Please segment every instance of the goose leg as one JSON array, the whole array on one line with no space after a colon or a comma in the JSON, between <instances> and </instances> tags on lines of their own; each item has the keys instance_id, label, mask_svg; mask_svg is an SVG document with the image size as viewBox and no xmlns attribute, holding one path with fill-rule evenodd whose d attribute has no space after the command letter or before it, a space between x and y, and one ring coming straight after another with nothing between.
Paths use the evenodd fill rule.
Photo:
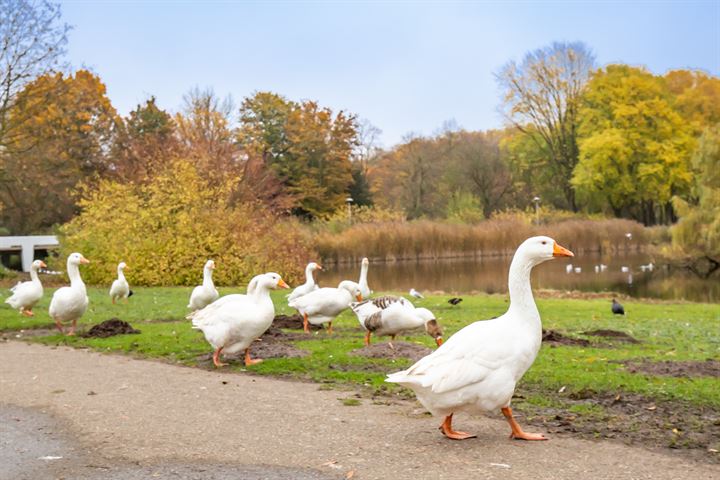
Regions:
<instances>
[{"instance_id":1,"label":"goose leg","mask_svg":"<svg viewBox=\"0 0 720 480\"><path fill-rule=\"evenodd\" d=\"M367 331L365 335L365 340L364 342L365 346L369 346L370 344L371 332L369 331Z\"/></svg>"},{"instance_id":2,"label":"goose leg","mask_svg":"<svg viewBox=\"0 0 720 480\"><path fill-rule=\"evenodd\" d=\"M328 324L328 328L327 332L330 336L331 335L333 331L332 328L332 322L329 322Z\"/></svg>"},{"instance_id":3,"label":"goose leg","mask_svg":"<svg viewBox=\"0 0 720 480\"><path fill-rule=\"evenodd\" d=\"M26 311L28 315L28 316L33 317L34 317L34 312L32 311L32 307L31 307L26 310Z\"/></svg>"},{"instance_id":4,"label":"goose leg","mask_svg":"<svg viewBox=\"0 0 720 480\"><path fill-rule=\"evenodd\" d=\"M395 348L392 342L395 340L396 336L397 335L391 335L391 339L388 343L389 347L393 350L395 350Z\"/></svg>"},{"instance_id":5,"label":"goose leg","mask_svg":"<svg viewBox=\"0 0 720 480\"><path fill-rule=\"evenodd\" d=\"M451 439L458 440L462 440L470 438L474 438L477 436L466 432L458 431L454 431L452 428L452 420L453 414L449 414L451 415L446 416L442 424L440 425L439 430L447 437Z\"/></svg>"},{"instance_id":6,"label":"goose leg","mask_svg":"<svg viewBox=\"0 0 720 480\"><path fill-rule=\"evenodd\" d=\"M72 322L70 330L67 335L68 336L74 336L77 324L77 319L73 319Z\"/></svg>"},{"instance_id":7,"label":"goose leg","mask_svg":"<svg viewBox=\"0 0 720 480\"><path fill-rule=\"evenodd\" d=\"M512 432L509 438L527 440L531 441L542 440L549 440L543 434L529 433L524 432L520 426L513 417L512 411L510 407L505 407L500 409L510 425Z\"/></svg>"},{"instance_id":8,"label":"goose leg","mask_svg":"<svg viewBox=\"0 0 720 480\"><path fill-rule=\"evenodd\" d=\"M245 349L245 365L248 366L260 363L264 360L262 359L251 359L250 356L250 348Z\"/></svg>"},{"instance_id":9,"label":"goose leg","mask_svg":"<svg viewBox=\"0 0 720 480\"><path fill-rule=\"evenodd\" d=\"M112 303L113 305L116 304L116 299L113 295L112 299Z\"/></svg>"},{"instance_id":10,"label":"goose leg","mask_svg":"<svg viewBox=\"0 0 720 480\"><path fill-rule=\"evenodd\" d=\"M220 354L223 348L224 347L220 347L215 350L215 351L213 355L213 364L218 368L227 365L226 363L222 363L219 359Z\"/></svg>"},{"instance_id":11,"label":"goose leg","mask_svg":"<svg viewBox=\"0 0 720 480\"><path fill-rule=\"evenodd\" d=\"M303 328L305 333L310 333L308 317L307 313L304 313L303 316Z\"/></svg>"},{"instance_id":12,"label":"goose leg","mask_svg":"<svg viewBox=\"0 0 720 480\"><path fill-rule=\"evenodd\" d=\"M62 325L60 321L56 319L55 318L55 322L57 329L61 332L59 333L64 334L64 330Z\"/></svg>"}]
</instances>

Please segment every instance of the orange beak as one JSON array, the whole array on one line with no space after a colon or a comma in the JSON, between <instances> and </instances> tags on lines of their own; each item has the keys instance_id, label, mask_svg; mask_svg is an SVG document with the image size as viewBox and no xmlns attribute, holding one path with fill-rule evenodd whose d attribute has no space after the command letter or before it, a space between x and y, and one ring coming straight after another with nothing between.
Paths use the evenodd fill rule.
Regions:
<instances>
[{"instance_id":1,"label":"orange beak","mask_svg":"<svg viewBox=\"0 0 720 480\"><path fill-rule=\"evenodd\" d=\"M89 264L90 262L89 260L84 257L82 257L80 261L81 264Z\"/></svg>"},{"instance_id":2,"label":"orange beak","mask_svg":"<svg viewBox=\"0 0 720 480\"><path fill-rule=\"evenodd\" d=\"M357 302L362 301L362 294L358 294L357 296L356 294L356 300L359 301Z\"/></svg>"},{"instance_id":3,"label":"orange beak","mask_svg":"<svg viewBox=\"0 0 720 480\"><path fill-rule=\"evenodd\" d=\"M443 344L443 340L442 337L438 337L435 339L438 347L439 347Z\"/></svg>"},{"instance_id":4,"label":"orange beak","mask_svg":"<svg viewBox=\"0 0 720 480\"><path fill-rule=\"evenodd\" d=\"M282 279L281 278L278 282L277 286L283 288L289 289L290 288L288 284Z\"/></svg>"},{"instance_id":5,"label":"orange beak","mask_svg":"<svg viewBox=\"0 0 720 480\"><path fill-rule=\"evenodd\" d=\"M323 269L322 265L319 265L318 263L317 268L319 270L323 270Z\"/></svg>"},{"instance_id":6,"label":"orange beak","mask_svg":"<svg viewBox=\"0 0 720 480\"><path fill-rule=\"evenodd\" d=\"M567 257L574 257L574 253L569 250L561 246L556 243L554 243L553 248L553 256L556 257L562 256Z\"/></svg>"},{"instance_id":7,"label":"orange beak","mask_svg":"<svg viewBox=\"0 0 720 480\"><path fill-rule=\"evenodd\" d=\"M47 268L47 266L44 262L40 261L40 267L43 268Z\"/></svg>"},{"instance_id":8,"label":"orange beak","mask_svg":"<svg viewBox=\"0 0 720 480\"><path fill-rule=\"evenodd\" d=\"M125 268L127 270L131 270L131 268L130 267L126 265Z\"/></svg>"}]
</instances>

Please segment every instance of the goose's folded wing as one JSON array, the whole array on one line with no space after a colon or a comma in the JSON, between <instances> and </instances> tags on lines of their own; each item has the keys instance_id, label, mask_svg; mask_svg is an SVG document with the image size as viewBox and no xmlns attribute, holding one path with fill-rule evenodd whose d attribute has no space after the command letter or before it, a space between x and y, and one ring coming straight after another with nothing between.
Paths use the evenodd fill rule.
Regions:
<instances>
[{"instance_id":1,"label":"goose's folded wing","mask_svg":"<svg viewBox=\"0 0 720 480\"><path fill-rule=\"evenodd\" d=\"M206 306L205 308L193 312L186 316L186 319L192 320L193 327L196 328L216 322L217 314L224 305L234 302L242 302L246 297L246 295L240 294L234 294L230 295L227 295Z\"/></svg>"}]
</instances>

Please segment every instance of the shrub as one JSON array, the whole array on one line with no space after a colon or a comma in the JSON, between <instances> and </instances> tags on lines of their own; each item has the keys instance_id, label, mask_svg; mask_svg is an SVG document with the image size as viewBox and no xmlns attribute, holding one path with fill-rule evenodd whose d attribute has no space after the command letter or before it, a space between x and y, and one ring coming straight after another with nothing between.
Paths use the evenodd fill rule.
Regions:
<instances>
[{"instance_id":1,"label":"shrub","mask_svg":"<svg viewBox=\"0 0 720 480\"><path fill-rule=\"evenodd\" d=\"M307 261L313 257L308 241L295 221L274 216L260 205L247 203L235 205L231 203L231 180L217 187L212 187L188 161L175 161L148 183L140 185L103 181L93 190L85 190L80 202L81 214L60 228L61 242L59 267L64 266L64 258L73 251L82 252L91 262L83 271L83 276L90 284L107 284L115 277L117 262L124 261L132 268L127 273L132 284L152 286L163 285L192 285L201 282L203 265L207 259L215 259L217 266L213 278L219 285L235 285L247 282L253 275L267 271L276 271L290 282L299 278Z\"/></svg>"}]
</instances>

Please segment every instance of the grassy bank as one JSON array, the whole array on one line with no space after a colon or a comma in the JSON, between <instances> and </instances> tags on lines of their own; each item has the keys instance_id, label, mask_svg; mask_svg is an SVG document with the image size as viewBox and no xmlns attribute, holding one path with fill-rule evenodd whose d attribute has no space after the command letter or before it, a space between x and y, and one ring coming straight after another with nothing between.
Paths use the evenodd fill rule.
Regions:
<instances>
[{"instance_id":1,"label":"grassy bank","mask_svg":"<svg viewBox=\"0 0 720 480\"><path fill-rule=\"evenodd\" d=\"M462 224L439 221L385 222L356 224L340 232L319 230L314 237L314 244L323 261L337 261L356 260L357 255L378 259L408 259L462 256L510 254L527 238L534 235L549 235L575 252L592 251L611 251L642 248L648 244L649 234L643 226L633 221L617 219L594 220L570 219L535 226L529 217L511 216L486 221L476 224ZM628 240L626 233L632 234L632 240Z\"/></svg>"},{"instance_id":2,"label":"grassy bank","mask_svg":"<svg viewBox=\"0 0 720 480\"><path fill-rule=\"evenodd\" d=\"M670 376L655 372L635 371L633 366L686 362L708 365L706 359L720 359L720 309L717 305L684 303L680 304L625 301L628 317L612 317L607 299L579 299L539 298L538 303L545 328L557 331L579 345L545 343L536 362L520 384L515 401L517 411L530 423L540 423L551 433L571 430L575 436L610 437L701 452L720 447L720 378L716 376ZM208 355L210 348L200 333L192 330L184 317L190 288L139 288L128 305L111 305L105 290L90 288L91 308L82 321L83 329L115 316L129 321L143 333L136 335L124 335L103 339L59 336L51 329L29 339L51 345L66 345L160 359L189 366L212 369ZM303 357L282 356L246 369L240 361L233 361L226 371L241 371L320 382L327 388L354 388L361 392L359 400L371 396L377 401L412 397L407 390L383 382L385 374L409 366L412 360L399 356L382 355L371 358L363 355L362 333L354 317L346 312L335 322L336 334L330 337L323 331L307 336L295 330L279 341L288 351L303 353ZM433 296L417 303L434 311L446 332L446 338L470 322L495 316L504 312L507 306L506 297L501 295L468 296L458 307L449 306L445 297ZM20 334L11 330L52 327L46 309L52 293L48 290L33 319L24 319L8 308L0 308L0 327L8 338ZM600 329L624 332L640 343L628 343L619 338L593 336L586 332ZM420 333L399 340L411 346L432 348L433 340ZM281 292L274 292L277 313L290 313ZM263 347L279 340L268 338L256 347L260 357ZM224 288L223 295L237 290Z\"/></svg>"}]
</instances>

